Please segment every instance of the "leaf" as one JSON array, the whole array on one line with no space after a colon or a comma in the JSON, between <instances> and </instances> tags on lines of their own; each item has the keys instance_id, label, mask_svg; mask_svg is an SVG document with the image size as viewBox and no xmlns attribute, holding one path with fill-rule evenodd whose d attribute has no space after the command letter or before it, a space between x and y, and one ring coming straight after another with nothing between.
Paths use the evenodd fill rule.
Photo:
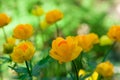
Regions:
<instances>
[{"instance_id":1,"label":"leaf","mask_svg":"<svg viewBox=\"0 0 120 80\"><path fill-rule=\"evenodd\" d=\"M10 58L6 57L0 57L1 60L4 60L2 62L3 64L7 62L11 62L12 60Z\"/></svg>"},{"instance_id":2,"label":"leaf","mask_svg":"<svg viewBox=\"0 0 120 80\"><path fill-rule=\"evenodd\" d=\"M33 67L32 71L32 75L37 76L38 76L41 68L45 67L45 65L49 62L50 58L50 56L47 56L45 59L41 60Z\"/></svg>"},{"instance_id":3,"label":"leaf","mask_svg":"<svg viewBox=\"0 0 120 80\"><path fill-rule=\"evenodd\" d=\"M12 78L14 79L25 80L27 79L28 80L27 78L29 77L28 74L24 74L17 76L13 76Z\"/></svg>"},{"instance_id":4,"label":"leaf","mask_svg":"<svg viewBox=\"0 0 120 80\"><path fill-rule=\"evenodd\" d=\"M7 66L14 70L18 73L28 73L27 68L23 67L19 67L15 68L10 66Z\"/></svg>"}]
</instances>

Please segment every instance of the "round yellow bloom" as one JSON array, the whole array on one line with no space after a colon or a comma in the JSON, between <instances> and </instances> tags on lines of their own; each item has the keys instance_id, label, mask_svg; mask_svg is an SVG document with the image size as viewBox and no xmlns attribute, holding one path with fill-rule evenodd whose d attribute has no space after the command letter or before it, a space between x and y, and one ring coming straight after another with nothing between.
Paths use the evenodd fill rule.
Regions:
<instances>
[{"instance_id":1,"label":"round yellow bloom","mask_svg":"<svg viewBox=\"0 0 120 80\"><path fill-rule=\"evenodd\" d=\"M18 24L14 30L13 34L13 38L14 37L18 39L25 39L23 40L30 38L32 36L33 32L33 27L29 24L19 24L19 26Z\"/></svg>"},{"instance_id":2,"label":"round yellow bloom","mask_svg":"<svg viewBox=\"0 0 120 80\"><path fill-rule=\"evenodd\" d=\"M45 21L42 21L41 23L40 21L40 27L43 31L44 30L50 25Z\"/></svg>"},{"instance_id":3,"label":"round yellow bloom","mask_svg":"<svg viewBox=\"0 0 120 80\"><path fill-rule=\"evenodd\" d=\"M66 39L61 38L63 37L58 37L57 39L52 42L52 49L50 51L50 56L55 59L59 61L60 63L64 62L68 62L73 60L78 57L82 50L83 49L79 46L78 45L78 41L73 37L69 37L71 36L67 37Z\"/></svg>"},{"instance_id":4,"label":"round yellow bloom","mask_svg":"<svg viewBox=\"0 0 120 80\"><path fill-rule=\"evenodd\" d=\"M40 16L44 14L44 12L43 8L42 8L39 6L35 6L32 10L32 14L36 16Z\"/></svg>"},{"instance_id":5,"label":"round yellow bloom","mask_svg":"<svg viewBox=\"0 0 120 80\"><path fill-rule=\"evenodd\" d=\"M113 42L107 35L103 35L100 39L100 45L103 46L108 45L112 45L113 43Z\"/></svg>"},{"instance_id":6,"label":"round yellow bloom","mask_svg":"<svg viewBox=\"0 0 120 80\"><path fill-rule=\"evenodd\" d=\"M5 14L4 13L0 13L0 28L6 25L10 22L10 18Z\"/></svg>"},{"instance_id":7,"label":"round yellow bloom","mask_svg":"<svg viewBox=\"0 0 120 80\"><path fill-rule=\"evenodd\" d=\"M52 24L62 19L63 17L62 11L61 13L59 10L53 10L49 12L46 14L46 21L48 24Z\"/></svg>"},{"instance_id":8,"label":"round yellow bloom","mask_svg":"<svg viewBox=\"0 0 120 80\"><path fill-rule=\"evenodd\" d=\"M108 61L106 62L104 62L97 65L96 70L98 73L104 77L111 77L113 74L113 68L114 68L112 64Z\"/></svg>"},{"instance_id":9,"label":"round yellow bloom","mask_svg":"<svg viewBox=\"0 0 120 80\"><path fill-rule=\"evenodd\" d=\"M109 30L107 34L109 38L115 41L120 41L120 26L112 26Z\"/></svg>"},{"instance_id":10,"label":"round yellow bloom","mask_svg":"<svg viewBox=\"0 0 120 80\"><path fill-rule=\"evenodd\" d=\"M9 54L10 52L11 54L15 45L16 39L11 37L9 38L8 38L6 43L3 45L3 50L4 48L3 52Z\"/></svg>"},{"instance_id":11,"label":"round yellow bloom","mask_svg":"<svg viewBox=\"0 0 120 80\"><path fill-rule=\"evenodd\" d=\"M22 62L30 60L33 56L35 52L35 49L32 43L27 41L26 42L22 42L20 43L15 47L14 48L13 53L11 55L12 60L15 62L20 63L24 63Z\"/></svg>"},{"instance_id":12,"label":"round yellow bloom","mask_svg":"<svg viewBox=\"0 0 120 80\"><path fill-rule=\"evenodd\" d=\"M76 38L78 41L78 45L82 47L84 51L89 51L93 46L95 44L99 43L99 40L97 35L93 33L91 33L87 35L82 35L76 36Z\"/></svg>"}]
</instances>

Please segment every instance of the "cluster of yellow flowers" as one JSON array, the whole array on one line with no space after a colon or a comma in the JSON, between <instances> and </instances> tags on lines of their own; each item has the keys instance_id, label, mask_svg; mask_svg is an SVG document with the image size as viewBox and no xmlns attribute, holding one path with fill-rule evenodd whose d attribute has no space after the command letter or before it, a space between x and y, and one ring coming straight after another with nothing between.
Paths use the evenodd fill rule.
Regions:
<instances>
[{"instance_id":1,"label":"cluster of yellow flowers","mask_svg":"<svg viewBox=\"0 0 120 80\"><path fill-rule=\"evenodd\" d=\"M81 35L74 37L69 36L65 39L61 38L63 37L58 37L57 39L52 42L52 48L50 52L50 56L59 61L60 62L68 62L73 60L79 56L79 54L83 51L81 50L87 51L91 49L93 45L99 42L98 37L96 34L92 33L91 33L87 35L83 35L79 36Z\"/></svg>"},{"instance_id":2,"label":"cluster of yellow flowers","mask_svg":"<svg viewBox=\"0 0 120 80\"><path fill-rule=\"evenodd\" d=\"M25 61L27 61L31 59L35 52L35 49L33 45L30 41L22 41L24 42L20 42L16 47L15 46L11 55L11 57L14 62L23 63ZM19 39L26 40L32 36L33 32L33 27L29 24L20 24L16 26L13 33L13 37L17 39Z\"/></svg>"},{"instance_id":3,"label":"cluster of yellow flowers","mask_svg":"<svg viewBox=\"0 0 120 80\"><path fill-rule=\"evenodd\" d=\"M20 24L16 26L13 32L13 37L7 38L6 43L2 46L4 46L4 53L11 53L10 55L13 61L16 62L21 63L25 61L27 61L31 59L35 52L35 49L32 43L33 42L27 41L23 41L16 45L16 39L26 40L32 36L33 32L34 31L32 26L29 24ZM0 27L3 27L9 23L10 19L6 14L2 13L0 15Z\"/></svg>"},{"instance_id":4,"label":"cluster of yellow flowers","mask_svg":"<svg viewBox=\"0 0 120 80\"><path fill-rule=\"evenodd\" d=\"M99 39L97 34L93 33L90 33L86 35L79 35L74 37L70 36L66 37L65 39L61 37L57 37L52 43L52 48L50 51L50 56L55 59L59 61L59 63L62 63L71 61L75 59L80 55L82 51L85 52L87 52L91 50L95 44L100 43L100 45L109 45L113 44L113 41L120 41L120 26L114 26L112 27L111 27L107 34L103 36ZM30 38L33 34L34 31L32 25L28 24L18 24L13 31L13 38L8 38L6 43L4 45L4 51L6 51L6 53L11 53L10 55L13 61L18 63L22 63L25 61L29 61L33 56L35 52L35 48L32 43L33 42L27 41L24 40L26 40ZM104 77L111 77L113 74L113 66L110 62L106 61L108 62L103 62L97 65L97 66L94 73L89 77L84 80L97 80L98 74L98 73ZM58 10L52 10L46 14L45 21L40 25L44 26L46 26L41 28L45 29L44 28L49 25L55 23L63 18L63 14ZM10 18L5 14L1 13L3 14L0 14L0 28L6 25L10 22ZM43 14L42 8L41 8L37 6L32 12L37 16L39 16ZM79 76L82 75L84 76L87 73L83 70L80 70L79 75ZM22 41L18 44L16 45L15 43L17 38L25 41ZM92 78L93 76L94 78L94 79ZM39 12L40 11L42 12Z\"/></svg>"}]
</instances>

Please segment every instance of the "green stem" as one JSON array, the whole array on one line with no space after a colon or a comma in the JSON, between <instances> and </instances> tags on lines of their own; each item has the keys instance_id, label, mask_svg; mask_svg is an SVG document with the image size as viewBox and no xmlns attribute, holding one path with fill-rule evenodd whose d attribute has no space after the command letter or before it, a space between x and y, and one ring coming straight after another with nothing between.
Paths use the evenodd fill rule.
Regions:
<instances>
[{"instance_id":1,"label":"green stem","mask_svg":"<svg viewBox=\"0 0 120 80\"><path fill-rule=\"evenodd\" d=\"M58 23L55 23L56 29L56 33L57 37L61 36L59 34L59 28L57 24Z\"/></svg>"},{"instance_id":2,"label":"green stem","mask_svg":"<svg viewBox=\"0 0 120 80\"><path fill-rule=\"evenodd\" d=\"M74 61L72 61L72 63L74 67L76 75L76 80L79 80L78 74L77 67Z\"/></svg>"},{"instance_id":3,"label":"green stem","mask_svg":"<svg viewBox=\"0 0 120 80\"><path fill-rule=\"evenodd\" d=\"M7 37L4 27L2 28L3 32L5 41L7 42Z\"/></svg>"},{"instance_id":4,"label":"green stem","mask_svg":"<svg viewBox=\"0 0 120 80\"><path fill-rule=\"evenodd\" d=\"M102 61L103 63L105 61L112 50L112 49L114 46L116 42L115 41L106 53Z\"/></svg>"},{"instance_id":5,"label":"green stem","mask_svg":"<svg viewBox=\"0 0 120 80\"><path fill-rule=\"evenodd\" d=\"M32 80L32 75L30 70L29 69L28 62L26 60L25 62L28 72L30 79L31 80Z\"/></svg>"},{"instance_id":6,"label":"green stem","mask_svg":"<svg viewBox=\"0 0 120 80\"><path fill-rule=\"evenodd\" d=\"M2 65L0 63L0 76L1 80L3 80L2 69Z\"/></svg>"}]
</instances>

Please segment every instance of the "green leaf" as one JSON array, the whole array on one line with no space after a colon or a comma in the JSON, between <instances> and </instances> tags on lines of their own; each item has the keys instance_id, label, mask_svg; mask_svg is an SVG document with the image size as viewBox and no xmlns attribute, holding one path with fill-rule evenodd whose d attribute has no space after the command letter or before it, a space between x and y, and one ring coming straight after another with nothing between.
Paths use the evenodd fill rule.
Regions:
<instances>
[{"instance_id":1,"label":"green leaf","mask_svg":"<svg viewBox=\"0 0 120 80\"><path fill-rule=\"evenodd\" d=\"M7 62L11 62L12 60L10 58L6 57L0 57L0 61L1 59L3 64Z\"/></svg>"},{"instance_id":2,"label":"green leaf","mask_svg":"<svg viewBox=\"0 0 120 80\"><path fill-rule=\"evenodd\" d=\"M27 68L23 67L18 67L16 68L9 66L8 67L14 70L18 73L28 73Z\"/></svg>"},{"instance_id":3,"label":"green leaf","mask_svg":"<svg viewBox=\"0 0 120 80\"><path fill-rule=\"evenodd\" d=\"M38 76L41 68L45 67L45 65L49 62L50 58L50 56L47 56L45 59L41 60L33 67L32 71L32 75L37 76Z\"/></svg>"}]
</instances>

